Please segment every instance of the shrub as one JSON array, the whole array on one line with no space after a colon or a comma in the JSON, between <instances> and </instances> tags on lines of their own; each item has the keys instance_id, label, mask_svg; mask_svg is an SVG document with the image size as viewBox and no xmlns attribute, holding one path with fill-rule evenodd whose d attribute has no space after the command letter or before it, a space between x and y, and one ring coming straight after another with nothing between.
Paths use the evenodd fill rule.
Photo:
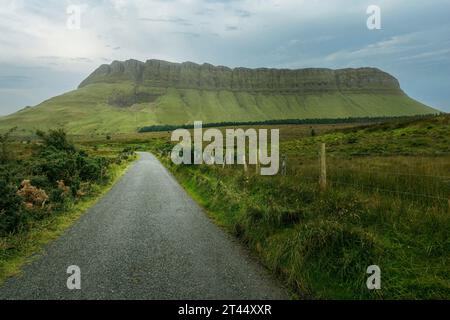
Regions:
<instances>
[{"instance_id":1,"label":"shrub","mask_svg":"<svg viewBox=\"0 0 450 320\"><path fill-rule=\"evenodd\" d=\"M36 186L31 185L30 180L24 180L21 184L21 188L17 191L17 195L19 195L23 199L26 208L31 209L37 206L43 207L48 199L48 197L45 191L41 189L34 187Z\"/></svg>"},{"instance_id":2,"label":"shrub","mask_svg":"<svg viewBox=\"0 0 450 320\"><path fill-rule=\"evenodd\" d=\"M34 168L35 174L41 175L45 175L50 183L54 186L58 180L63 180L70 185L73 179L77 174L77 164L73 154L58 150L53 147L50 147L45 149L41 152L40 156L36 163Z\"/></svg>"},{"instance_id":3,"label":"shrub","mask_svg":"<svg viewBox=\"0 0 450 320\"><path fill-rule=\"evenodd\" d=\"M52 147L58 150L69 152L75 152L75 147L73 143L68 141L66 133L63 129L57 129L55 130L50 130L46 133L42 131L37 131L36 133L43 141L46 148Z\"/></svg>"},{"instance_id":4,"label":"shrub","mask_svg":"<svg viewBox=\"0 0 450 320\"><path fill-rule=\"evenodd\" d=\"M49 198L51 203L58 204L64 204L69 198L72 192L70 187L65 185L64 181L62 180L58 180L57 183L57 188L51 190Z\"/></svg>"},{"instance_id":5,"label":"shrub","mask_svg":"<svg viewBox=\"0 0 450 320\"><path fill-rule=\"evenodd\" d=\"M9 161L5 164L0 164L0 235L16 231L34 219L38 219L62 209L77 199L92 191L92 182L98 182L108 176L107 168L109 164L108 158L91 156L85 152L76 148L72 142L68 141L66 133L61 129L44 132L36 132L43 142L33 157L23 160ZM0 142L8 140L4 136L0 136ZM133 150L124 150L129 154Z\"/></svg>"},{"instance_id":6,"label":"shrub","mask_svg":"<svg viewBox=\"0 0 450 320\"><path fill-rule=\"evenodd\" d=\"M100 179L102 174L102 168L106 166L106 161L104 158L96 157L89 157L86 153L81 152L77 154L76 163L77 167L79 171L79 176L81 180L86 181L90 180L91 181L95 181Z\"/></svg>"},{"instance_id":7,"label":"shrub","mask_svg":"<svg viewBox=\"0 0 450 320\"><path fill-rule=\"evenodd\" d=\"M11 129L7 132L3 134L0 134L0 164L4 164L8 162L11 158L11 151L9 147L10 143L10 137L13 132L18 128L16 127Z\"/></svg>"},{"instance_id":8,"label":"shrub","mask_svg":"<svg viewBox=\"0 0 450 320\"><path fill-rule=\"evenodd\" d=\"M17 188L6 179L4 177L0 177L0 195L1 193L0 202L0 234L5 234L16 230L21 224L25 217L25 213L23 209L21 196L17 195Z\"/></svg>"}]
</instances>

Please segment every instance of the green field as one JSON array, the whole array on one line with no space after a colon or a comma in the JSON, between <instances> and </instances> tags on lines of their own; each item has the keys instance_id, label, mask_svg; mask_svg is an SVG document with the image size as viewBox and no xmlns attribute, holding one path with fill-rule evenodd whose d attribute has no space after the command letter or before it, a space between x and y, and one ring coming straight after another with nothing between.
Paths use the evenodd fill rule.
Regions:
<instances>
[{"instance_id":1,"label":"green field","mask_svg":"<svg viewBox=\"0 0 450 320\"><path fill-rule=\"evenodd\" d=\"M448 299L450 295L450 169L450 116L440 116L430 119L359 127L335 128L331 126L282 126L280 132L282 155L288 156L286 176L265 177L255 174L256 168L250 165L246 173L242 166L174 166L166 155L172 145L161 137L151 142L149 146L194 198L204 207L215 222L237 237L259 257L263 264L287 283L297 298L348 299ZM318 151L322 141L327 145L328 186L325 191L320 191ZM374 264L380 266L382 273L382 290L369 291L366 286L366 267ZM313 128L317 136L310 137Z\"/></svg>"},{"instance_id":2,"label":"green field","mask_svg":"<svg viewBox=\"0 0 450 320\"><path fill-rule=\"evenodd\" d=\"M153 151L184 187L205 209L212 220L231 234L235 236L257 256L263 264L289 287L294 298L355 299L448 299L450 295L450 203L450 117L442 115L425 119L400 121L372 125L342 124L260 126L259 128L280 129L281 155L287 157L287 174L268 177L257 175L255 166L248 166L247 172L240 166L174 166L167 155L174 145L170 141L170 132L134 133L113 135L108 139L103 135L72 136L78 148L91 156L112 158L126 150ZM22 227L0 241L0 278L16 273L19 266L44 243L55 237L80 214L80 210L67 212L73 205L72 199L56 214L36 215ZM33 140L26 145L18 141L12 142L13 152L6 153L12 158L2 167L9 180L9 190L17 190L22 179L31 178L32 184L48 190L55 187L33 172L47 161L40 161L42 145ZM366 288L366 267L374 264L379 265L382 273L382 290L370 291ZM319 170L318 151L321 143L327 143L327 187L324 191L319 188ZM49 202L46 208L61 204Z\"/></svg>"}]
</instances>

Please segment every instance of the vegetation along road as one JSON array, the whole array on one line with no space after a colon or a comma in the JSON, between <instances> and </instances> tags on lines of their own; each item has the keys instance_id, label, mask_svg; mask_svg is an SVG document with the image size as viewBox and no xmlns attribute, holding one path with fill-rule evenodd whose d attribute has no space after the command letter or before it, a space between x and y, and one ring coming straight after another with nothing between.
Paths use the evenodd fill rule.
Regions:
<instances>
[{"instance_id":1,"label":"vegetation along road","mask_svg":"<svg viewBox=\"0 0 450 320\"><path fill-rule=\"evenodd\" d=\"M185 192L155 157L148 153L140 153L140 158L108 194L93 207L61 237L46 247L44 252L23 268L21 274L6 281L0 289L0 299L105 299L201 299L283 299L288 297L287 292L233 240L209 220L201 209ZM72 265L79 266L81 273L81 289L69 290L67 286L67 268Z\"/></svg>"}]
</instances>

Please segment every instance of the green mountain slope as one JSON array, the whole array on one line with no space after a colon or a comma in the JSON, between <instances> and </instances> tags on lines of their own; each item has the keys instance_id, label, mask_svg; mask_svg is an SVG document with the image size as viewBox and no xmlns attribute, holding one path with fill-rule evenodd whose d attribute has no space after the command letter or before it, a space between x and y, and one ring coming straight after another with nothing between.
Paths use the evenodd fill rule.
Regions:
<instances>
[{"instance_id":1,"label":"green mountain slope","mask_svg":"<svg viewBox=\"0 0 450 320\"><path fill-rule=\"evenodd\" d=\"M439 112L410 98L400 89L398 81L390 75L375 68L345 69L338 70L322 69L256 69L217 67L207 64L200 65L188 62L181 64L149 59L146 63L133 60L122 62L115 61L110 65L102 65L80 84L78 89L45 101L37 106L0 118L0 131L15 126L19 127L19 132L29 133L37 129L44 129L59 126L74 134L135 132L139 127L160 124L184 124L199 120L206 122L239 121L255 121L281 119L399 116L435 113Z\"/></svg>"}]
</instances>

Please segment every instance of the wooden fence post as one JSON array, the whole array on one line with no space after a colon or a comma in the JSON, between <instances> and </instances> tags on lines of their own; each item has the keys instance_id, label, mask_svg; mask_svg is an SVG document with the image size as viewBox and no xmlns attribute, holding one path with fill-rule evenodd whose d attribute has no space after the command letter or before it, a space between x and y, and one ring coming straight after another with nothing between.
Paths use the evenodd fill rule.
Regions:
<instances>
[{"instance_id":1,"label":"wooden fence post","mask_svg":"<svg viewBox=\"0 0 450 320\"><path fill-rule=\"evenodd\" d=\"M259 148L257 149L256 158L257 156L255 168L256 174L259 174L260 172L260 163L259 165L260 157L260 150Z\"/></svg>"},{"instance_id":2,"label":"wooden fence post","mask_svg":"<svg viewBox=\"0 0 450 320\"><path fill-rule=\"evenodd\" d=\"M320 155L320 178L319 182L321 190L325 190L327 185L327 181L326 162L326 147L325 143L323 143L321 144Z\"/></svg>"},{"instance_id":3,"label":"wooden fence post","mask_svg":"<svg viewBox=\"0 0 450 320\"><path fill-rule=\"evenodd\" d=\"M286 155L282 155L281 160L282 158L281 167L281 174L284 176L288 175L287 174L287 157Z\"/></svg>"},{"instance_id":4,"label":"wooden fence post","mask_svg":"<svg viewBox=\"0 0 450 320\"><path fill-rule=\"evenodd\" d=\"M244 153L242 157L244 166L244 170L247 174L248 169L247 167L246 156Z\"/></svg>"}]
</instances>

